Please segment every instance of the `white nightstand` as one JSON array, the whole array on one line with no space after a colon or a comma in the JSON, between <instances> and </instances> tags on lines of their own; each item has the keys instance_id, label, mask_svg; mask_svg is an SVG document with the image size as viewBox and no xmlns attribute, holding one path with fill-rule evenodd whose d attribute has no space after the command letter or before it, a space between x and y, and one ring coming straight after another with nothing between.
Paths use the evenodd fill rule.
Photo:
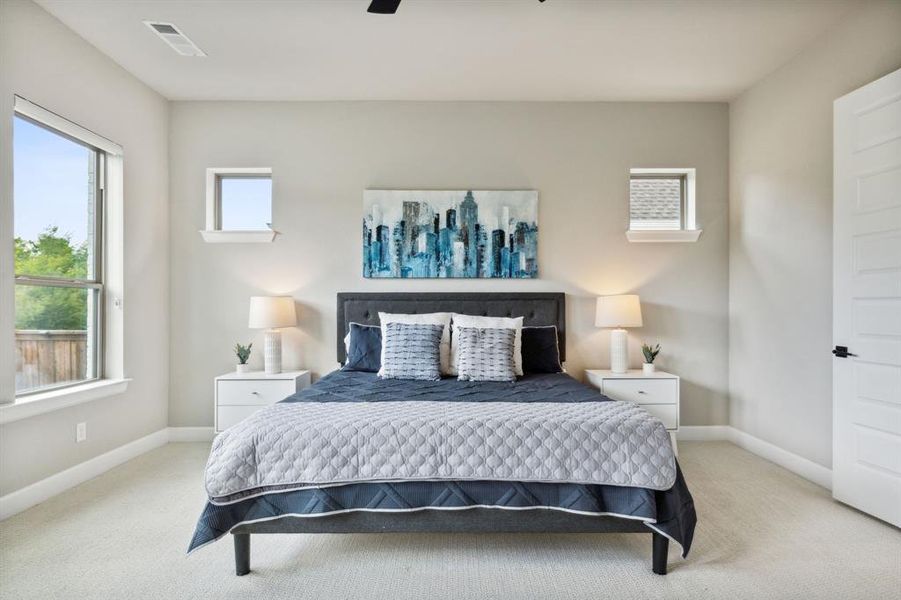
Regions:
<instances>
[{"instance_id":1,"label":"white nightstand","mask_svg":"<svg viewBox=\"0 0 901 600\"><path fill-rule=\"evenodd\" d=\"M634 402L640 405L651 414L659 418L670 433L673 449L677 452L676 433L679 429L680 395L680 381L678 376L668 373L659 371L646 376L642 370L630 370L625 373L614 373L609 370L586 370L586 378L590 384L599 389L601 393L614 400Z\"/></svg>"},{"instance_id":2,"label":"white nightstand","mask_svg":"<svg viewBox=\"0 0 901 600\"><path fill-rule=\"evenodd\" d=\"M217 434L262 408L275 403L309 386L311 382L310 371L304 370L269 375L264 372L228 373L215 378L214 389L214 429Z\"/></svg>"}]
</instances>

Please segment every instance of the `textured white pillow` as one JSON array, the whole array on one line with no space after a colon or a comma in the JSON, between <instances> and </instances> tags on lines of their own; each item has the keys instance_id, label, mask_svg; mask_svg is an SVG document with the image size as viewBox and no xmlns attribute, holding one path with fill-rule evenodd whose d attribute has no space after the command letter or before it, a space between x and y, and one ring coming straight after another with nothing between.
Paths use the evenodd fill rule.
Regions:
<instances>
[{"instance_id":1,"label":"textured white pillow","mask_svg":"<svg viewBox=\"0 0 901 600\"><path fill-rule=\"evenodd\" d=\"M440 343L440 360L441 374L446 375L451 374L450 365L451 344L450 339L450 324L453 313L402 314L396 314L379 312L380 323L382 330L382 352L384 356L386 335L385 325L392 322L415 324L439 324L444 326Z\"/></svg>"},{"instance_id":2,"label":"textured white pillow","mask_svg":"<svg viewBox=\"0 0 901 600\"><path fill-rule=\"evenodd\" d=\"M514 329L515 333L513 355L515 372L517 376L523 376L522 359L522 340L521 336L524 317L511 318L503 317L489 317L465 315L453 313L453 326L487 329ZM459 349L456 342L455 336L452 336L450 351L450 375L458 375L457 365L459 354Z\"/></svg>"}]
</instances>

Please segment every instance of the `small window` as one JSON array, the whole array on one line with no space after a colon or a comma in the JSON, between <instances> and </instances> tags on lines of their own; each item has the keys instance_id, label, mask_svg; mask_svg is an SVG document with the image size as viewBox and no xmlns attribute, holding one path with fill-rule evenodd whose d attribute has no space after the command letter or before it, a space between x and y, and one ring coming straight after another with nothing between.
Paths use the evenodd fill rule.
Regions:
<instances>
[{"instance_id":1,"label":"small window","mask_svg":"<svg viewBox=\"0 0 901 600\"><path fill-rule=\"evenodd\" d=\"M272 185L271 168L209 168L207 172L207 206L206 229L201 232L207 242L227 242L231 241L250 242L257 241L264 242L273 240L276 232L272 229Z\"/></svg>"},{"instance_id":2,"label":"small window","mask_svg":"<svg viewBox=\"0 0 901 600\"><path fill-rule=\"evenodd\" d=\"M683 229L683 223L685 192L685 177L681 175L632 175L630 181L630 230L674 230Z\"/></svg>"},{"instance_id":3,"label":"small window","mask_svg":"<svg viewBox=\"0 0 901 600\"><path fill-rule=\"evenodd\" d=\"M101 327L103 319L103 203L105 152L89 144L23 115L16 114L13 123L14 204L15 328L16 365L15 390L20 395L97 379L102 376Z\"/></svg>"},{"instance_id":4,"label":"small window","mask_svg":"<svg viewBox=\"0 0 901 600\"><path fill-rule=\"evenodd\" d=\"M696 241L700 233L696 228L694 199L695 169L666 169L632 169L630 173L629 228L627 236L630 241Z\"/></svg>"}]
</instances>

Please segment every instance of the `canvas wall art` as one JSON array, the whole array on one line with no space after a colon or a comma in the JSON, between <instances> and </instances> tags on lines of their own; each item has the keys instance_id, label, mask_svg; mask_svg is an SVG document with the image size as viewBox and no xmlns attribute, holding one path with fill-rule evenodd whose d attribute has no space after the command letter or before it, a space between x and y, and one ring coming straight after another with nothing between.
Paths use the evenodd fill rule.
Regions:
<instances>
[{"instance_id":1,"label":"canvas wall art","mask_svg":"<svg viewBox=\"0 0 901 600\"><path fill-rule=\"evenodd\" d=\"M363 275L367 278L536 278L538 274L538 196L537 191L443 191L365 190L364 195L363 244Z\"/></svg>"}]
</instances>

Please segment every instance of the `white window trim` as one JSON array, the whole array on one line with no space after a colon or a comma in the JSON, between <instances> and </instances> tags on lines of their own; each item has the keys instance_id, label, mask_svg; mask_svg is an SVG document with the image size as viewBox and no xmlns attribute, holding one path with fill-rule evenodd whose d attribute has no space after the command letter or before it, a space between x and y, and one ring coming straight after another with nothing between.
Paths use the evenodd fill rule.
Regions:
<instances>
[{"instance_id":1,"label":"white window trim","mask_svg":"<svg viewBox=\"0 0 901 600\"><path fill-rule=\"evenodd\" d=\"M223 230L218 228L219 194L218 179L222 176L235 176L272 175L272 169L267 167L229 168L214 167L206 169L206 212L205 229L199 231L205 242L210 243L265 243L274 241L279 232L271 228L267 230Z\"/></svg>"},{"instance_id":2,"label":"white window trim","mask_svg":"<svg viewBox=\"0 0 901 600\"><path fill-rule=\"evenodd\" d=\"M630 168L630 175L652 175L657 174L666 175L670 174L686 176L686 184L684 210L684 228L668 230L638 230L628 229L625 234L629 242L646 242L650 243L669 242L697 242L703 230L697 228L696 217L696 168L669 168Z\"/></svg>"},{"instance_id":3,"label":"white window trim","mask_svg":"<svg viewBox=\"0 0 901 600\"><path fill-rule=\"evenodd\" d=\"M109 396L120 394L126 391L130 379L110 379L106 378L68 387L30 394L17 399L15 403L0 405L0 424L4 424L55 411Z\"/></svg>"},{"instance_id":4,"label":"white window trim","mask_svg":"<svg viewBox=\"0 0 901 600\"><path fill-rule=\"evenodd\" d=\"M19 96L15 96L14 112L25 116L104 151L109 154L122 156L123 150L121 146L63 117L25 99Z\"/></svg>"},{"instance_id":5,"label":"white window trim","mask_svg":"<svg viewBox=\"0 0 901 600\"><path fill-rule=\"evenodd\" d=\"M15 389L10 390L9 397L0 397L0 411L0 424L22 419L124 392L130 380L124 376L124 211L123 147L44 108L19 96L14 97L14 112L96 147L106 153L106 180L104 204L104 267L104 321L102 326L104 362L102 379L15 397ZM13 290L6 291L6 286L15 287L13 278L3 282L4 294L12 298ZM3 328L2 335L12 334L15 330ZM14 370L15 360L10 360L7 368Z\"/></svg>"}]
</instances>

